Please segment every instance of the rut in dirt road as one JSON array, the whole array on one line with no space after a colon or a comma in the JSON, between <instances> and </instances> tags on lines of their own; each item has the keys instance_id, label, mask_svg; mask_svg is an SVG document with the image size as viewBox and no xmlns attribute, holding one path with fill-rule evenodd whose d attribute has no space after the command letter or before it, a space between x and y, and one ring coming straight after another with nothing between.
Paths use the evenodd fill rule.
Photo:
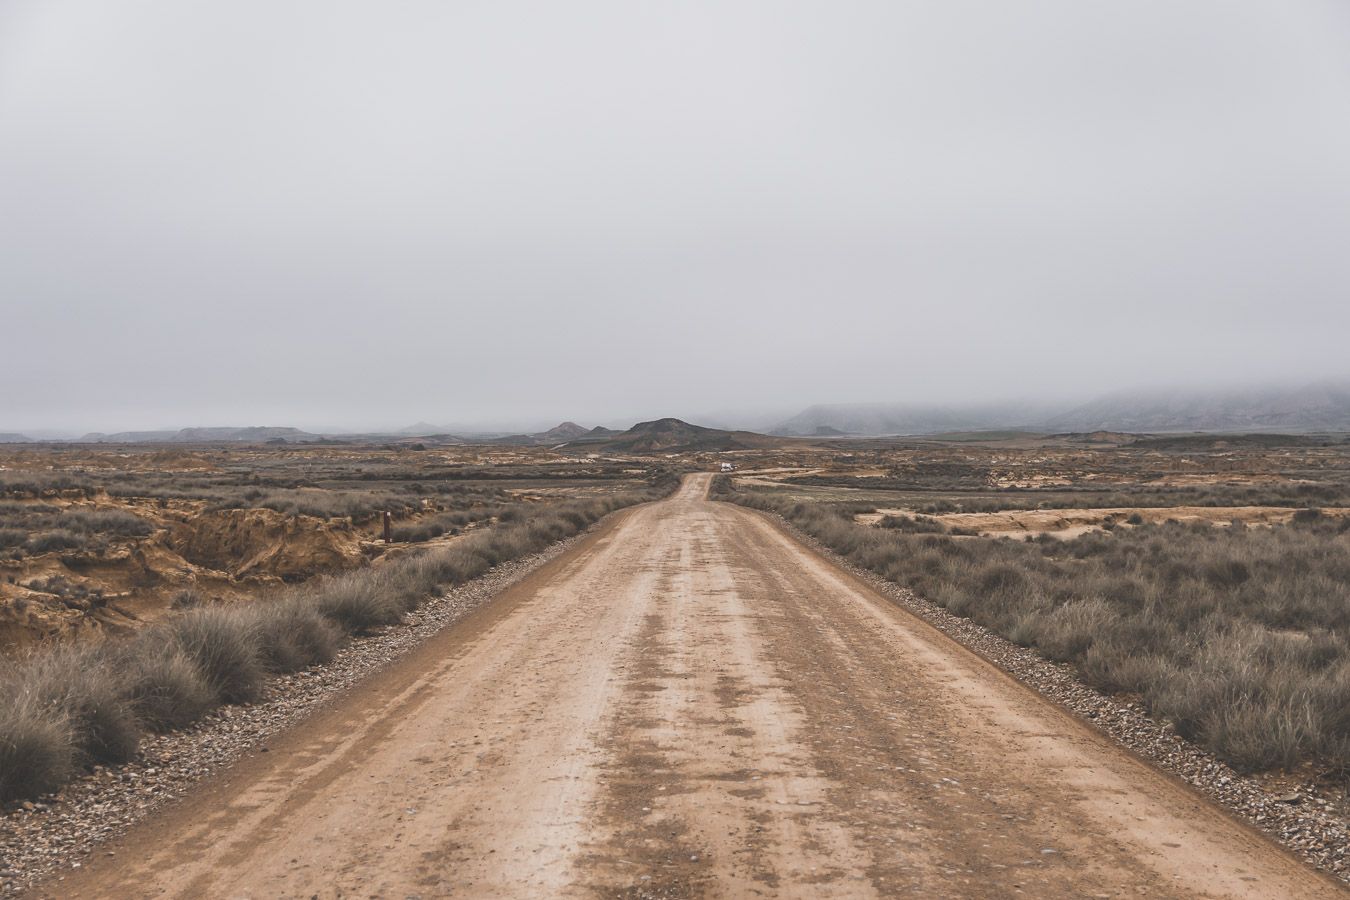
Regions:
<instances>
[{"instance_id":1,"label":"rut in dirt road","mask_svg":"<svg viewBox=\"0 0 1350 900\"><path fill-rule=\"evenodd\" d=\"M755 512L706 500L707 476L693 476L672 499L620 513L598 533L363 685L336 705L120 841L114 855L45 889L52 896L406 897L697 896L1028 896L1327 897L1340 888L817 556Z\"/></svg>"}]
</instances>

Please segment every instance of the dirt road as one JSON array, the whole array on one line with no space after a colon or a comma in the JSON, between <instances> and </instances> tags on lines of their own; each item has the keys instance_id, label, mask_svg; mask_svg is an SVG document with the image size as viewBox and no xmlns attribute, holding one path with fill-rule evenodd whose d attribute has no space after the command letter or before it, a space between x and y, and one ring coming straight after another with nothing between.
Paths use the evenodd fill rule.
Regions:
<instances>
[{"instance_id":1,"label":"dirt road","mask_svg":"<svg viewBox=\"0 0 1350 900\"><path fill-rule=\"evenodd\" d=\"M239 897L868 896L1083 897L1103 896L1328 897L1340 889L797 543L757 513L704 499L708 478L696 476L671 500L633 510L365 684L360 690L125 838L98 862L45 889L50 895L100 897Z\"/></svg>"}]
</instances>

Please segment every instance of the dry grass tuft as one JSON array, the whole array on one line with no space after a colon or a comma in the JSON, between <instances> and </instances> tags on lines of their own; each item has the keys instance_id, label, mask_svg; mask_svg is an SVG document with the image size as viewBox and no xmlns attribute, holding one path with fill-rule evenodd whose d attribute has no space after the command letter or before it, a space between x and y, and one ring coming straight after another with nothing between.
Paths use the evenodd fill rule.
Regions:
<instances>
[{"instance_id":1,"label":"dry grass tuft","mask_svg":"<svg viewBox=\"0 0 1350 900\"><path fill-rule=\"evenodd\" d=\"M118 666L126 682L127 695L137 716L147 729L161 732L183 727L198 719L218 703L217 695L194 659L174 642L165 640L163 633L155 631L131 640L118 656Z\"/></svg>"},{"instance_id":2,"label":"dry grass tuft","mask_svg":"<svg viewBox=\"0 0 1350 900\"><path fill-rule=\"evenodd\" d=\"M260 695L265 673L261 652L261 634L258 625L259 615L254 611L223 607L207 607L189 611L169 624L169 634L178 647L194 662L212 690L223 703L245 703L255 701Z\"/></svg>"}]
</instances>

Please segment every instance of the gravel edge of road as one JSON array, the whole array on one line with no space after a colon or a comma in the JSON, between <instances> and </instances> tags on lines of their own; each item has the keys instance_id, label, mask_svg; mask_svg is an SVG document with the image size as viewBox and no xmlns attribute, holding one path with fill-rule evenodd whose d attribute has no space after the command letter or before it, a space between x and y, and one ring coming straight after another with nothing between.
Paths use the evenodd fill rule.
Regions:
<instances>
[{"instance_id":1,"label":"gravel edge of road","mask_svg":"<svg viewBox=\"0 0 1350 900\"><path fill-rule=\"evenodd\" d=\"M609 520L608 516L586 530L537 553L500 564L478 578L431 599L406 616L404 622L347 643L331 663L269 680L263 700L248 706L223 706L185 730L147 737L135 761L112 768L98 767L41 801L15 804L0 817L0 896L19 895L41 879L79 866L96 852L109 853L101 845L181 796L205 777L220 772L252 750L266 751L266 740L332 704L358 682L391 663L571 547Z\"/></svg>"},{"instance_id":2,"label":"gravel edge of road","mask_svg":"<svg viewBox=\"0 0 1350 900\"><path fill-rule=\"evenodd\" d=\"M925 599L835 553L779 515L763 512L785 531L835 565L863 581L885 597L1055 703L1156 768L1183 781L1234 816L1252 826L1314 867L1350 885L1350 821L1333 812L1337 799L1309 781L1274 793L1257 779L1237 772L1209 753L1179 736L1171 727L1150 717L1140 703L1105 694L1084 683L1069 664L1055 663Z\"/></svg>"}]
</instances>

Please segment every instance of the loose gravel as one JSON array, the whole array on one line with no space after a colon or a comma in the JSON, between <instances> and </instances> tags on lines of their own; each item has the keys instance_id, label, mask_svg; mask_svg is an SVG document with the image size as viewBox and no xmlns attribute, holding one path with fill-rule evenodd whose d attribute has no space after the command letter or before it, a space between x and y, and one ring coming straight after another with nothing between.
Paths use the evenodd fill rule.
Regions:
<instances>
[{"instance_id":1,"label":"loose gravel","mask_svg":"<svg viewBox=\"0 0 1350 900\"><path fill-rule=\"evenodd\" d=\"M181 795L202 778L223 769L252 749L265 750L267 739L329 705L354 684L408 652L419 643L453 623L547 561L563 553L583 536L578 535L530 556L503 563L476 579L424 603L401 623L370 636L350 641L330 664L269 680L263 701L251 705L222 707L185 730L146 738L136 761L118 767L99 767L42 800L11 804L0 817L0 895L16 895L41 878L62 869L78 868L95 853L113 854L101 845Z\"/></svg>"},{"instance_id":2,"label":"loose gravel","mask_svg":"<svg viewBox=\"0 0 1350 900\"><path fill-rule=\"evenodd\" d=\"M1350 799L1344 791L1310 777L1269 780L1239 773L1208 752L1179 736L1170 725L1151 718L1142 705L1125 697L1104 694L1083 682L1071 665L1052 662L1029 648L1022 647L847 560L781 517L771 514L780 526L838 566L850 572L896 603L1048 698L1055 701L1154 766L1177 777L1313 865L1350 884Z\"/></svg>"}]
</instances>

